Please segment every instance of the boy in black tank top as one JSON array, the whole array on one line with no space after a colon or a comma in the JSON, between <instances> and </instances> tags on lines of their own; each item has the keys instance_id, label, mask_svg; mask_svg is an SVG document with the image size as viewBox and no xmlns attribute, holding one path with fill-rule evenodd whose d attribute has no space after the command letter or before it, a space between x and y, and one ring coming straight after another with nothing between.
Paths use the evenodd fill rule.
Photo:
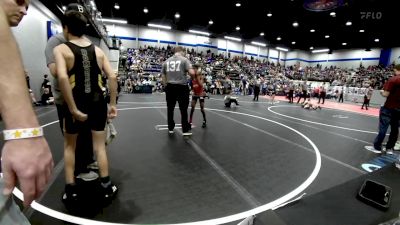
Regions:
<instances>
[{"instance_id":1,"label":"boy in black tank top","mask_svg":"<svg viewBox=\"0 0 400 225\"><path fill-rule=\"evenodd\" d=\"M116 77L107 58L101 50L82 37L86 29L87 19L81 14L77 12L67 12L62 20L63 24L64 34L68 42L58 46L54 49L54 53L56 60L57 73L61 91L66 102L64 110L64 128L65 132L64 141L65 150L64 148L65 169L66 185L63 200L67 202L76 202L79 198L79 194L76 187L74 174L75 154L75 148L77 135L84 122L91 128L93 139L93 147L98 161L101 184L103 192L103 198L108 202L114 197L118 189L111 181L109 176L108 161L105 146L105 127L107 116L111 119L117 117L116 102L117 84ZM101 70L107 74L110 86L110 111L107 113L107 105L102 90Z\"/></svg>"}]
</instances>

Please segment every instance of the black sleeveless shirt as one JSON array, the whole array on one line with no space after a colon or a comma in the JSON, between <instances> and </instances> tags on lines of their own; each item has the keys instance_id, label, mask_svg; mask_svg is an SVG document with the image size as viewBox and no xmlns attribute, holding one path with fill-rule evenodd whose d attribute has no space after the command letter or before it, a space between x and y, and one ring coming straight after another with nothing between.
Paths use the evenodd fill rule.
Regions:
<instances>
[{"instance_id":1,"label":"black sleeveless shirt","mask_svg":"<svg viewBox=\"0 0 400 225\"><path fill-rule=\"evenodd\" d=\"M104 99L102 87L103 88L102 74L100 69L98 65L95 50L95 46L92 44L86 47L81 47L77 45L70 42L64 43L70 48L73 53L75 58L73 68L68 71L69 81L71 86L75 101L81 102L89 100L90 101L98 101Z\"/></svg>"}]
</instances>

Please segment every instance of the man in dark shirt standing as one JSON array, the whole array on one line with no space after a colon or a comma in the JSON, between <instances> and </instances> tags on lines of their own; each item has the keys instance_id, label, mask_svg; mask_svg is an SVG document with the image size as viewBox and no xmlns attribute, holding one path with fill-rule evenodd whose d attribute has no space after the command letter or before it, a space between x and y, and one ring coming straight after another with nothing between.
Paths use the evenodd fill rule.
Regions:
<instances>
[{"instance_id":1,"label":"man in dark shirt standing","mask_svg":"<svg viewBox=\"0 0 400 225\"><path fill-rule=\"evenodd\" d=\"M386 151L386 153L391 154L393 153L393 149L397 140L399 131L398 130L400 114L400 64L396 65L394 69L395 75L386 82L382 91L381 92L382 96L387 97L385 104L381 107L380 111L379 122L379 131L378 135L375 139L373 146L365 146L365 149L377 153L382 153ZM389 138L386 146L386 150L382 150L382 144L389 126L390 124L391 130Z\"/></svg>"},{"instance_id":2,"label":"man in dark shirt standing","mask_svg":"<svg viewBox=\"0 0 400 225\"><path fill-rule=\"evenodd\" d=\"M322 104L324 104L326 96L326 92L325 83L322 83L324 84L320 87L319 92L319 97L318 104L320 104L320 100L322 99Z\"/></svg>"},{"instance_id":3,"label":"man in dark shirt standing","mask_svg":"<svg viewBox=\"0 0 400 225\"><path fill-rule=\"evenodd\" d=\"M338 102L341 103L339 102L343 103L344 99L343 97L344 95L344 88L343 86L339 92L339 98Z\"/></svg>"},{"instance_id":4,"label":"man in dark shirt standing","mask_svg":"<svg viewBox=\"0 0 400 225\"><path fill-rule=\"evenodd\" d=\"M294 97L294 88L295 90L294 85L295 84L291 83L289 85L289 93L288 97L289 99L289 103L293 103Z\"/></svg>"},{"instance_id":5,"label":"man in dark shirt standing","mask_svg":"<svg viewBox=\"0 0 400 225\"><path fill-rule=\"evenodd\" d=\"M179 46L174 49L175 54L164 62L162 66L162 72L163 84L165 88L168 113L167 111L169 133L173 135L175 126L174 117L174 110L177 100L181 113L181 120L182 126L183 136L189 136L193 134L190 131L190 125L188 121L188 111L187 113L189 102L189 90L187 76L188 71L193 79L195 73L193 69L190 61L184 57L185 49Z\"/></svg>"}]
</instances>

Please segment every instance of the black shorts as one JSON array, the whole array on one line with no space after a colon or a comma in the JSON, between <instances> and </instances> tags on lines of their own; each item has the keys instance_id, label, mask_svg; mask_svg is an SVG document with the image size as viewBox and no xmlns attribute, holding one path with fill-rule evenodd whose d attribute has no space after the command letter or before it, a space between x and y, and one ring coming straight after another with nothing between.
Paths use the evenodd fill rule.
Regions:
<instances>
[{"instance_id":1,"label":"black shorts","mask_svg":"<svg viewBox=\"0 0 400 225\"><path fill-rule=\"evenodd\" d=\"M105 100L103 100L96 102L92 102L82 106L82 104L77 104L78 109L82 112L88 115L88 119L84 122L81 122L74 119L68 108L67 104L64 104L63 108L64 120L64 131L69 134L75 134L79 133L83 126L89 127L93 131L104 131L107 119L108 110Z\"/></svg>"},{"instance_id":2,"label":"black shorts","mask_svg":"<svg viewBox=\"0 0 400 225\"><path fill-rule=\"evenodd\" d=\"M192 96L192 101L197 101L199 98L200 103L204 103L204 101L205 97L203 96Z\"/></svg>"}]
</instances>

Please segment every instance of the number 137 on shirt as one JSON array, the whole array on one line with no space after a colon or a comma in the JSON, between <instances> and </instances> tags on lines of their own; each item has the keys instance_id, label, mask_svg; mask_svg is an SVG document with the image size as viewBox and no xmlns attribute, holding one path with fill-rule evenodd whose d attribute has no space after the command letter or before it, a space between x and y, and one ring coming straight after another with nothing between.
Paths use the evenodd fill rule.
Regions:
<instances>
[{"instance_id":1,"label":"number 137 on shirt","mask_svg":"<svg viewBox=\"0 0 400 225\"><path fill-rule=\"evenodd\" d=\"M168 62L167 63L167 72L171 72L180 71L180 67L181 61L170 61Z\"/></svg>"}]
</instances>

